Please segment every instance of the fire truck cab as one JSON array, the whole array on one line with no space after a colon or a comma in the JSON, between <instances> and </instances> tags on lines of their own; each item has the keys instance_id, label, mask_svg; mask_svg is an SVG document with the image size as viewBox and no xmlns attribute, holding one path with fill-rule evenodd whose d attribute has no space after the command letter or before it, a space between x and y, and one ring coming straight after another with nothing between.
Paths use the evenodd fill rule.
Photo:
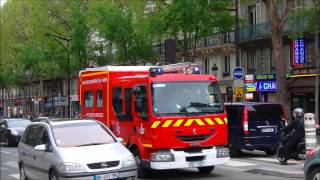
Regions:
<instances>
[{"instance_id":1,"label":"fire truck cab","mask_svg":"<svg viewBox=\"0 0 320 180\"><path fill-rule=\"evenodd\" d=\"M96 68L89 68L79 72L79 98L82 116L89 116L107 125L117 136L122 138L124 143L131 151L137 160L139 177L144 176L148 168L161 170L166 169L189 168L197 168L202 173L209 173L213 170L215 165L223 164L229 161L229 152L226 147L228 142L228 131L226 114L215 76L200 74L200 66L190 63L179 63L179 64L160 66L107 66Z\"/></svg>"}]
</instances>

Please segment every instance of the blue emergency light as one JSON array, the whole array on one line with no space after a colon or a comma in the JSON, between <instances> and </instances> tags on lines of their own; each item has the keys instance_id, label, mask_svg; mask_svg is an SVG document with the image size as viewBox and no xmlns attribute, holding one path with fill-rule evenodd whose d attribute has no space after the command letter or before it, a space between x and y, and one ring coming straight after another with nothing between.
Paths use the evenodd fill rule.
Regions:
<instances>
[{"instance_id":1,"label":"blue emergency light","mask_svg":"<svg viewBox=\"0 0 320 180\"><path fill-rule=\"evenodd\" d=\"M151 76L162 75L164 71L163 72L163 68L159 67L153 67L151 68L150 69L150 74Z\"/></svg>"},{"instance_id":2,"label":"blue emergency light","mask_svg":"<svg viewBox=\"0 0 320 180\"><path fill-rule=\"evenodd\" d=\"M198 65L187 63L182 63L178 64L169 65L161 66L162 67L159 66L150 68L150 76L163 75L161 74L168 73L174 73L191 74L200 74L200 68Z\"/></svg>"}]
</instances>

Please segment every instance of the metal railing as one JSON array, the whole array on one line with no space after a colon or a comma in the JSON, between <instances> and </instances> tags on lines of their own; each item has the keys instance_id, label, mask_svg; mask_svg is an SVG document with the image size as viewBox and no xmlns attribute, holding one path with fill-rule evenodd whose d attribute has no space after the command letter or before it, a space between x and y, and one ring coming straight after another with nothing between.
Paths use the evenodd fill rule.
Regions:
<instances>
[{"instance_id":1,"label":"metal railing","mask_svg":"<svg viewBox=\"0 0 320 180\"><path fill-rule=\"evenodd\" d=\"M246 26L247 27L240 28L239 35L239 41L241 42L254 40L266 38L269 38L271 34L270 23L268 22L264 23L252 25ZM288 19L288 20L284 27L283 32L285 34L296 32L303 32L307 30L308 28L308 22L307 20L298 22L293 19Z\"/></svg>"},{"instance_id":2,"label":"metal railing","mask_svg":"<svg viewBox=\"0 0 320 180\"><path fill-rule=\"evenodd\" d=\"M233 32L229 32L225 33L218 33L211 36L199 39L196 43L194 42L192 42L192 44L189 48L189 50L193 50L194 48L197 50L205 48L212 48L224 45L226 45L235 43L235 33ZM154 50L160 56L165 54L165 44L163 43L152 46ZM181 50L177 44L177 52L181 52L182 50L182 48Z\"/></svg>"}]
</instances>

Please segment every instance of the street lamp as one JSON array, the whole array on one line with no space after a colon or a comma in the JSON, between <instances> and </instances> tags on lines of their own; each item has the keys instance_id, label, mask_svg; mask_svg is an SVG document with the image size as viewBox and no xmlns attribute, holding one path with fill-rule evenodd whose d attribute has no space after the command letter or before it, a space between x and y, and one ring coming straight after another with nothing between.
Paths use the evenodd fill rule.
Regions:
<instances>
[{"instance_id":1,"label":"street lamp","mask_svg":"<svg viewBox=\"0 0 320 180\"><path fill-rule=\"evenodd\" d=\"M217 76L218 72L218 66L217 68L216 64L214 64L211 69L213 74L216 76Z\"/></svg>"},{"instance_id":2,"label":"street lamp","mask_svg":"<svg viewBox=\"0 0 320 180\"><path fill-rule=\"evenodd\" d=\"M60 45L64 46L63 47L67 52L67 67L68 65L67 72L67 108L68 106L67 111L67 115L70 119L70 57L69 46L69 42L72 40L69 38L63 37L56 35L48 33L46 33L43 35L50 37L50 36L54 38L57 38L63 40L67 42L67 47L66 47L59 41L58 41Z\"/></svg>"}]
</instances>

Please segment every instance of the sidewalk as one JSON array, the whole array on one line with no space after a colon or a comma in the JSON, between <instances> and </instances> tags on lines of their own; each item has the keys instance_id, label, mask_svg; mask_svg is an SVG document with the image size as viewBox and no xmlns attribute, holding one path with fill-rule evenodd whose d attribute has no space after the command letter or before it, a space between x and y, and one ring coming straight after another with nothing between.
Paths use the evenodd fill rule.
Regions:
<instances>
[{"instance_id":1,"label":"sidewalk","mask_svg":"<svg viewBox=\"0 0 320 180\"><path fill-rule=\"evenodd\" d=\"M304 160L299 161L289 160L288 163L288 165L281 165L278 163L274 163L269 165L259 166L258 166L253 169L248 170L247 172L258 174L269 175L282 177L293 178L299 178L304 179L304 174L303 170Z\"/></svg>"}]
</instances>

